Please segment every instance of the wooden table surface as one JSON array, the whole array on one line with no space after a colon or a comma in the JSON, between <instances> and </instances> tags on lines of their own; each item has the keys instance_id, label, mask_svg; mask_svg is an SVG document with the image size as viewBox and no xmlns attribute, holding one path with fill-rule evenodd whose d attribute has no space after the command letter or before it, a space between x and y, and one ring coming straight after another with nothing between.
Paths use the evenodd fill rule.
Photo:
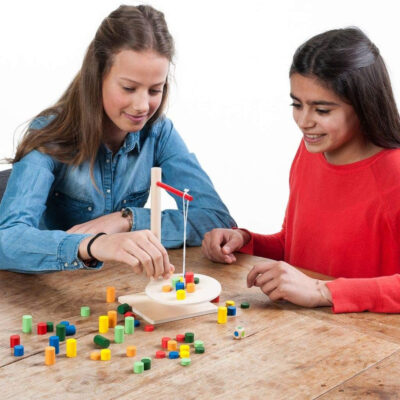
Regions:
<instances>
[{"instance_id":1,"label":"wooden table surface","mask_svg":"<svg viewBox=\"0 0 400 400\"><path fill-rule=\"evenodd\" d=\"M134 275L129 268L121 266L106 266L100 271L74 271L40 275L25 275L0 271L0 379L1 399L131 399L135 398L180 399L355 399L400 399L400 316L368 313L334 315L330 308L304 309L288 304L273 304L256 288L247 289L245 279L251 265L262 259L245 255L239 255L237 264L228 266L211 263L202 256L199 248L190 248L187 253L187 270L212 276L219 280L222 286L221 302L232 299L238 304L247 300L251 305L249 309L239 309L237 317L228 317L227 325L216 324L216 314L209 315L158 325L152 333L144 332L142 324L133 335L126 335L124 344L111 344L112 359L108 362L89 360L89 354L94 349L93 336L98 333L98 316L117 308L117 303L105 303L106 286L116 286L117 296L142 291L147 282L144 277ZM44 348L48 343L48 335L22 334L21 323L23 314L32 314L36 333L36 322L68 320L77 326L78 357L70 359L65 357L65 342L61 343L55 366L44 366ZM189 331L195 332L195 339L203 340L206 350L205 354L191 354L192 364L186 367L180 365L179 360L155 359L154 354L161 346L161 338ZM25 356L19 359L10 354L9 337L13 334L20 334L25 350ZM133 362L146 356L153 357L152 369L139 375L132 372ZM236 325L245 326L247 337L242 340L234 340L232 334ZM181 265L182 249L168 252L176 268ZM137 345L138 353L135 358L125 357L125 351L128 344ZM80 308L83 304L91 306L91 316L87 318L80 317ZM113 328L105 336L113 338Z\"/></svg>"}]
</instances>

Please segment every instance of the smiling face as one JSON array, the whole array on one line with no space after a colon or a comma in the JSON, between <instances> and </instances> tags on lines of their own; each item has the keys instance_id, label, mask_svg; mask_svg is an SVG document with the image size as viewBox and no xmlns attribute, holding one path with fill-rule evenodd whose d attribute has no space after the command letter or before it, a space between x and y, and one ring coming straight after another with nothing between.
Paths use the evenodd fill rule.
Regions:
<instances>
[{"instance_id":1,"label":"smiling face","mask_svg":"<svg viewBox=\"0 0 400 400\"><path fill-rule=\"evenodd\" d=\"M102 90L103 105L105 113L111 122L111 129L106 130L106 139L114 141L115 136L124 136L129 132L133 132L141 130L149 119L153 116L161 104L163 91L167 77L169 65L168 59L151 50L138 52L131 50L122 50L114 56L113 63L110 69L103 79Z\"/></svg>"},{"instance_id":2,"label":"smiling face","mask_svg":"<svg viewBox=\"0 0 400 400\"><path fill-rule=\"evenodd\" d=\"M293 118L303 133L304 142L308 151L312 153L323 153L328 161L333 164L346 164L364 159L380 150L366 139L361 131L359 120L352 106L341 99L331 90L323 86L315 77L306 77L294 72L290 79L291 87L291 96L293 100Z\"/></svg>"}]
</instances>

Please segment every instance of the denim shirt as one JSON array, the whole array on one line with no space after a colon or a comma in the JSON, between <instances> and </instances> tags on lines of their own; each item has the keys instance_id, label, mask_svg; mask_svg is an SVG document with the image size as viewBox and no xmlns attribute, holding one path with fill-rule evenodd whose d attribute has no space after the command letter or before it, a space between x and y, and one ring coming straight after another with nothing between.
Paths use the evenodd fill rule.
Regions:
<instances>
[{"instance_id":1,"label":"denim shirt","mask_svg":"<svg viewBox=\"0 0 400 400\"><path fill-rule=\"evenodd\" d=\"M30 273L87 268L78 255L78 246L88 234L71 234L64 232L73 226L128 207L133 211L133 231L150 229L150 209L143 208L149 196L151 180L151 167L162 167L162 181L180 190L188 188L193 198L189 207L187 226L187 246L199 246L206 232L217 227L234 227L235 223L214 188L210 179L202 169L194 154L190 153L170 120L165 117L138 132L128 133L122 146L115 155L103 144L99 149L94 167L94 178L97 190L91 181L89 161L74 168L34 149L14 165L0 207L0 269ZM162 244L167 248L180 247L183 243L182 198L172 194L179 209L162 211ZM30 128L39 129L48 123L48 119L42 117L34 120ZM99 262L95 268L99 268L103 265Z\"/></svg>"}]
</instances>

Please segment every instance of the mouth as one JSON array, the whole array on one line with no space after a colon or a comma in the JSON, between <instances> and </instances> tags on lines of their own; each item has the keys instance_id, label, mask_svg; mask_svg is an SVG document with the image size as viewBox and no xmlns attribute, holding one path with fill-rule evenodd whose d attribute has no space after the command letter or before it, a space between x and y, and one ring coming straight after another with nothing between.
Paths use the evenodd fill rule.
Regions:
<instances>
[{"instance_id":1,"label":"mouth","mask_svg":"<svg viewBox=\"0 0 400 400\"><path fill-rule=\"evenodd\" d=\"M325 134L302 134L304 135L304 139L307 143L314 144L319 142L327 135Z\"/></svg>"},{"instance_id":2,"label":"mouth","mask_svg":"<svg viewBox=\"0 0 400 400\"><path fill-rule=\"evenodd\" d=\"M125 112L123 114L131 121L135 123L140 123L147 119L147 114L139 115L132 115Z\"/></svg>"}]
</instances>

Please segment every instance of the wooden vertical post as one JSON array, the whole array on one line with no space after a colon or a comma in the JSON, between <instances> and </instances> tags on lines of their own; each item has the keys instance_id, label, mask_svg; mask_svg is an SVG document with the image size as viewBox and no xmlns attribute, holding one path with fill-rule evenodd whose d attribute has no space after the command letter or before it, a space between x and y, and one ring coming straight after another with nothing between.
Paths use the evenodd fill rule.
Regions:
<instances>
[{"instance_id":1,"label":"wooden vertical post","mask_svg":"<svg viewBox=\"0 0 400 400\"><path fill-rule=\"evenodd\" d=\"M151 170L151 231L161 242L161 190L156 184L158 181L161 182L162 176L162 169L158 167L153 167Z\"/></svg>"}]
</instances>

